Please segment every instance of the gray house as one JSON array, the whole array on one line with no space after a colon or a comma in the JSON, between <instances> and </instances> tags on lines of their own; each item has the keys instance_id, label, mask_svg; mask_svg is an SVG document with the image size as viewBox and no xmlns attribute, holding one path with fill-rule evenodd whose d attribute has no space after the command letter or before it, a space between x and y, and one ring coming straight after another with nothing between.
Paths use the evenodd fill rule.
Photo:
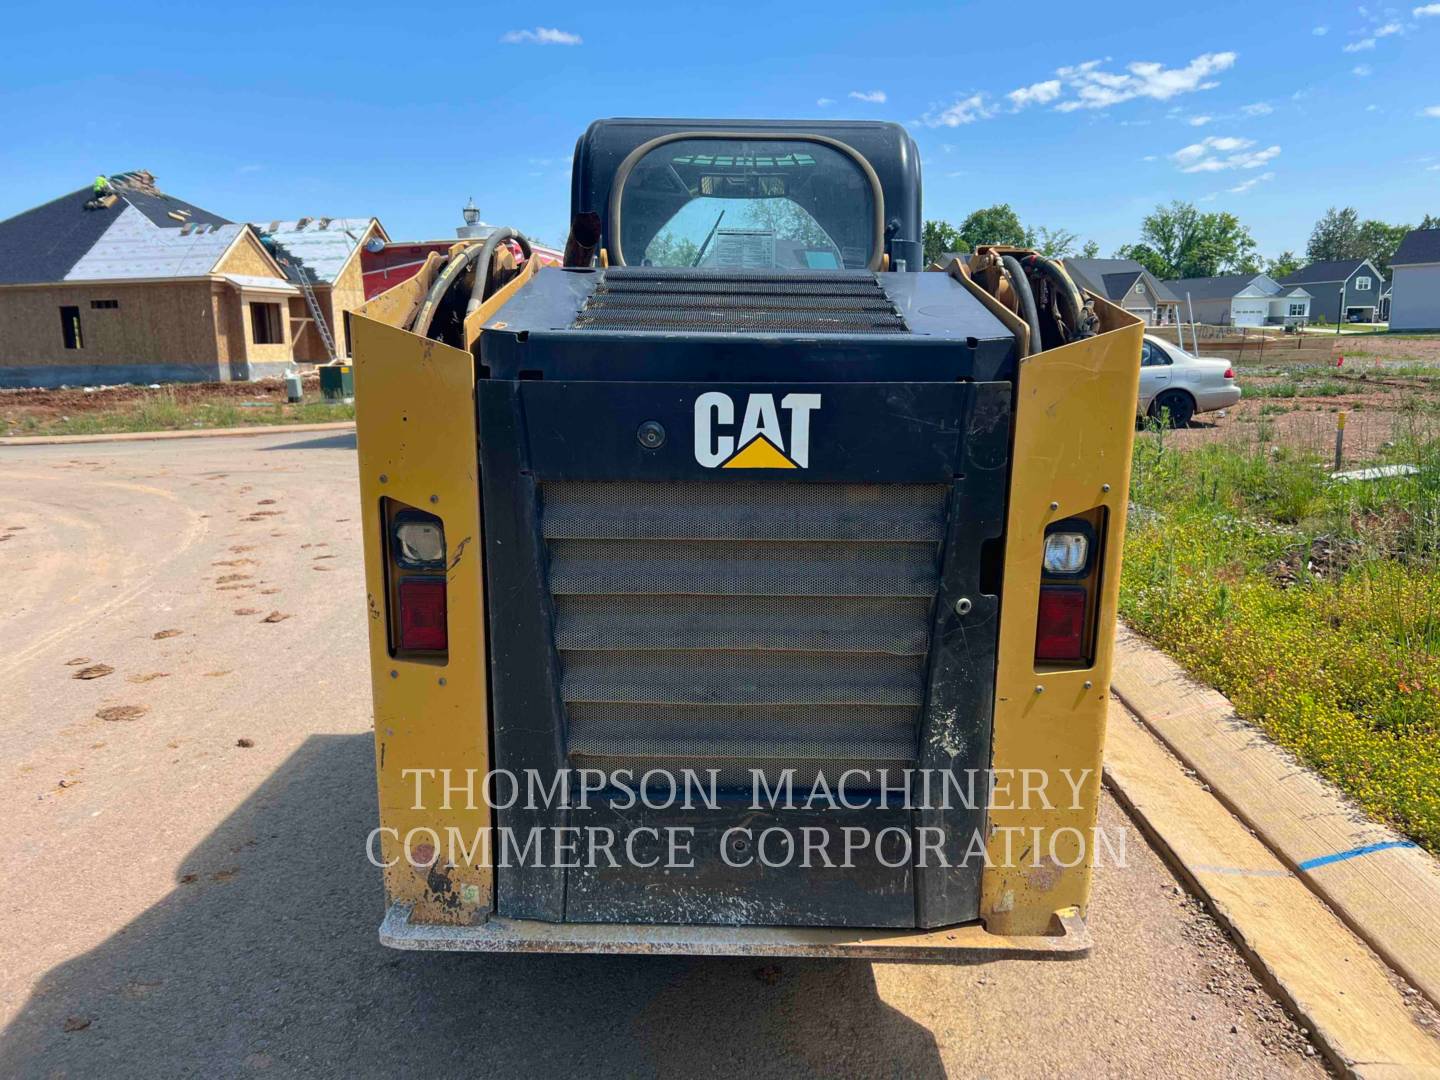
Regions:
<instances>
[{"instance_id":1,"label":"gray house","mask_svg":"<svg viewBox=\"0 0 1440 1080\"><path fill-rule=\"evenodd\" d=\"M1440 330L1440 228L1412 230L1405 236L1391 261L1392 279L1390 298L1390 330Z\"/></svg>"},{"instance_id":2,"label":"gray house","mask_svg":"<svg viewBox=\"0 0 1440 1080\"><path fill-rule=\"evenodd\" d=\"M1312 296L1310 304L1310 322L1317 322L1322 319L1328 322L1347 321L1373 322L1378 321L1380 298L1385 286L1385 278L1369 259L1349 259L1336 261L1313 263L1284 277L1281 284L1303 286Z\"/></svg>"},{"instance_id":3,"label":"gray house","mask_svg":"<svg viewBox=\"0 0 1440 1080\"><path fill-rule=\"evenodd\" d=\"M1128 259L1065 258L1062 262L1078 285L1106 298L1115 304L1139 317L1148 325L1171 324L1177 321L1178 300L1172 291L1136 261Z\"/></svg>"},{"instance_id":4,"label":"gray house","mask_svg":"<svg viewBox=\"0 0 1440 1080\"><path fill-rule=\"evenodd\" d=\"M1164 283L1180 301L1182 320L1197 322L1215 325L1246 326L1282 325L1304 325L1309 319L1312 294L1302 286L1281 284L1265 274L1235 274L1215 277L1169 280Z\"/></svg>"}]
</instances>

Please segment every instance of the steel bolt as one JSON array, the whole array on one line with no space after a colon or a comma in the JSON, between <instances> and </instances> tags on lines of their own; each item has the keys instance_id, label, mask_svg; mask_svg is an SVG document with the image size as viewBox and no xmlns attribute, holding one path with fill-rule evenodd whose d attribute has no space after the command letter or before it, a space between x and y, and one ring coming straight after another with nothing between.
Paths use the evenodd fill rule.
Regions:
<instances>
[{"instance_id":1,"label":"steel bolt","mask_svg":"<svg viewBox=\"0 0 1440 1080\"><path fill-rule=\"evenodd\" d=\"M392 669L390 672L390 677L393 679L398 678L398 671Z\"/></svg>"},{"instance_id":2,"label":"steel bolt","mask_svg":"<svg viewBox=\"0 0 1440 1080\"><path fill-rule=\"evenodd\" d=\"M1104 483L1102 486L1102 492L1109 493L1111 489L1111 485L1108 483Z\"/></svg>"},{"instance_id":3,"label":"steel bolt","mask_svg":"<svg viewBox=\"0 0 1440 1080\"><path fill-rule=\"evenodd\" d=\"M1034 689L1035 694L1040 694L1044 692L1045 688L1042 684L1037 684Z\"/></svg>"},{"instance_id":4,"label":"steel bolt","mask_svg":"<svg viewBox=\"0 0 1440 1080\"><path fill-rule=\"evenodd\" d=\"M1089 690L1093 688L1093 680L1085 680L1083 684L1084 689Z\"/></svg>"},{"instance_id":5,"label":"steel bolt","mask_svg":"<svg viewBox=\"0 0 1440 1080\"><path fill-rule=\"evenodd\" d=\"M637 431L637 439L644 448L654 450L663 446L666 440L666 431L658 421L650 420L642 423Z\"/></svg>"},{"instance_id":6,"label":"steel bolt","mask_svg":"<svg viewBox=\"0 0 1440 1080\"><path fill-rule=\"evenodd\" d=\"M445 677L440 677L438 680L438 684L443 687L447 685L447 681Z\"/></svg>"},{"instance_id":7,"label":"steel bolt","mask_svg":"<svg viewBox=\"0 0 1440 1080\"><path fill-rule=\"evenodd\" d=\"M957 614L963 616L969 614L973 607L972 601L967 596L956 599L954 607Z\"/></svg>"},{"instance_id":8,"label":"steel bolt","mask_svg":"<svg viewBox=\"0 0 1440 1080\"><path fill-rule=\"evenodd\" d=\"M1048 508L1052 511L1058 510L1059 506L1058 501L1051 501Z\"/></svg>"},{"instance_id":9,"label":"steel bolt","mask_svg":"<svg viewBox=\"0 0 1440 1080\"><path fill-rule=\"evenodd\" d=\"M388 475L382 473L379 477L379 482L383 484L388 482Z\"/></svg>"},{"instance_id":10,"label":"steel bolt","mask_svg":"<svg viewBox=\"0 0 1440 1080\"><path fill-rule=\"evenodd\" d=\"M437 504L440 500L438 494L433 494L429 497L429 501L433 504Z\"/></svg>"}]
</instances>

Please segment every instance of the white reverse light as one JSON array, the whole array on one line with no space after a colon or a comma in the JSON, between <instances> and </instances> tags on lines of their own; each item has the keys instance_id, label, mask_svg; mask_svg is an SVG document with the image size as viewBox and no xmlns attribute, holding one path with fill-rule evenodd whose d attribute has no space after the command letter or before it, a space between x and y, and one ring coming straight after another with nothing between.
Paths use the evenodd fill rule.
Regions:
<instances>
[{"instance_id":1,"label":"white reverse light","mask_svg":"<svg viewBox=\"0 0 1440 1080\"><path fill-rule=\"evenodd\" d=\"M1043 566L1046 573L1071 575L1080 573L1087 565L1089 540L1087 534L1080 532L1054 532L1047 535L1045 539Z\"/></svg>"},{"instance_id":2,"label":"white reverse light","mask_svg":"<svg viewBox=\"0 0 1440 1080\"><path fill-rule=\"evenodd\" d=\"M401 563L413 565L441 562L444 557L444 539L441 525L430 522L412 522L401 523L394 532L400 548L399 556Z\"/></svg>"}]
</instances>

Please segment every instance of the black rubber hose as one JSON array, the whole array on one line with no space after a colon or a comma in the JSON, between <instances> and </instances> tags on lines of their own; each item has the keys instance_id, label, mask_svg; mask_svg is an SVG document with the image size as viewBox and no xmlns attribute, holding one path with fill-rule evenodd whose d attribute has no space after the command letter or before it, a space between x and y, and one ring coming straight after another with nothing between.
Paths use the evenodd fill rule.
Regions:
<instances>
[{"instance_id":1,"label":"black rubber hose","mask_svg":"<svg viewBox=\"0 0 1440 1080\"><path fill-rule=\"evenodd\" d=\"M533 257L529 242L516 230L509 228L497 228L485 241L480 252L474 274L470 297L465 310L467 316L484 302L488 288L491 266L495 251L501 242L514 239L519 243L526 258Z\"/></svg>"},{"instance_id":2,"label":"black rubber hose","mask_svg":"<svg viewBox=\"0 0 1440 1080\"><path fill-rule=\"evenodd\" d=\"M1025 264L1036 268L1048 278L1055 287L1055 293L1059 303L1062 321L1071 332L1072 340L1093 336L1094 331L1089 325L1083 299L1073 281L1060 265L1055 261L1039 255L1026 256Z\"/></svg>"},{"instance_id":3,"label":"black rubber hose","mask_svg":"<svg viewBox=\"0 0 1440 1080\"><path fill-rule=\"evenodd\" d=\"M1043 350L1043 345L1038 312L1033 291L1019 260L1010 255L1001 255L1001 262L1019 299L1022 317L1029 327L1030 335L1028 354L1034 354Z\"/></svg>"}]
</instances>

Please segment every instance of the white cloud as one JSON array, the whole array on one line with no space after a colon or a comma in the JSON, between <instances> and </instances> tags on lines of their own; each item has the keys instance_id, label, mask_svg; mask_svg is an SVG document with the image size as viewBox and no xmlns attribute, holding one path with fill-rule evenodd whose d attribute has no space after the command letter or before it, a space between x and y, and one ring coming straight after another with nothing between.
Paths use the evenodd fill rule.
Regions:
<instances>
[{"instance_id":1,"label":"white cloud","mask_svg":"<svg viewBox=\"0 0 1440 1080\"><path fill-rule=\"evenodd\" d=\"M1107 108L1125 101L1143 97L1164 101L1181 94L1212 88L1217 85L1210 77L1233 66L1237 55L1233 52L1205 53L1180 68L1168 69L1156 62L1134 62L1127 65L1125 74L1109 72L1099 67L1104 61L1089 61L1081 65L1059 68L1056 73L1075 96L1058 104L1056 108L1063 112L1085 109Z\"/></svg>"},{"instance_id":2,"label":"white cloud","mask_svg":"<svg viewBox=\"0 0 1440 1080\"><path fill-rule=\"evenodd\" d=\"M1403 33L1404 29L1402 24L1398 22L1390 22L1373 31L1376 37L1384 37L1393 35Z\"/></svg>"},{"instance_id":3,"label":"white cloud","mask_svg":"<svg viewBox=\"0 0 1440 1080\"><path fill-rule=\"evenodd\" d=\"M1353 74L1358 77L1367 77L1372 74L1373 70L1369 65L1361 64L1351 69Z\"/></svg>"},{"instance_id":4,"label":"white cloud","mask_svg":"<svg viewBox=\"0 0 1440 1080\"><path fill-rule=\"evenodd\" d=\"M513 30L506 33L500 38L501 43L512 44L562 45L570 46L582 44L583 39L577 34L553 28L538 27L532 30Z\"/></svg>"},{"instance_id":5,"label":"white cloud","mask_svg":"<svg viewBox=\"0 0 1440 1080\"><path fill-rule=\"evenodd\" d=\"M1367 50L1373 50L1376 46L1376 38L1370 37L1343 46L1343 51L1349 53L1354 53Z\"/></svg>"},{"instance_id":6,"label":"white cloud","mask_svg":"<svg viewBox=\"0 0 1440 1080\"><path fill-rule=\"evenodd\" d=\"M1365 111L1370 112L1374 112L1379 111L1379 106L1374 103L1367 105Z\"/></svg>"},{"instance_id":7,"label":"white cloud","mask_svg":"<svg viewBox=\"0 0 1440 1080\"><path fill-rule=\"evenodd\" d=\"M1267 172L1243 181L1234 187L1228 189L1229 193L1234 194L1244 193L1255 186L1260 183L1269 181L1275 178L1275 172Z\"/></svg>"},{"instance_id":8,"label":"white cloud","mask_svg":"<svg viewBox=\"0 0 1440 1080\"><path fill-rule=\"evenodd\" d=\"M1433 105L1421 109L1421 115L1433 118L1440 118L1440 105Z\"/></svg>"},{"instance_id":9,"label":"white cloud","mask_svg":"<svg viewBox=\"0 0 1440 1080\"><path fill-rule=\"evenodd\" d=\"M946 177L953 179L962 177L966 175L965 170L956 170L945 173Z\"/></svg>"},{"instance_id":10,"label":"white cloud","mask_svg":"<svg viewBox=\"0 0 1440 1080\"><path fill-rule=\"evenodd\" d=\"M1147 162L1153 162L1157 160L1157 155L1147 155L1142 158L1142 161Z\"/></svg>"},{"instance_id":11,"label":"white cloud","mask_svg":"<svg viewBox=\"0 0 1440 1080\"><path fill-rule=\"evenodd\" d=\"M1329 30L1328 26L1321 25L1313 28L1311 33L1315 36L1325 36Z\"/></svg>"},{"instance_id":12,"label":"white cloud","mask_svg":"<svg viewBox=\"0 0 1440 1080\"><path fill-rule=\"evenodd\" d=\"M1417 18L1432 17L1440 17L1440 3L1431 3L1412 8L1412 15Z\"/></svg>"},{"instance_id":13,"label":"white cloud","mask_svg":"<svg viewBox=\"0 0 1440 1080\"><path fill-rule=\"evenodd\" d=\"M1232 137L1209 136L1199 142L1186 146L1168 156L1185 173L1217 172L1232 169L1253 169L1263 166L1279 154L1282 150L1277 144L1258 150L1250 149L1255 145L1254 140Z\"/></svg>"},{"instance_id":14,"label":"white cloud","mask_svg":"<svg viewBox=\"0 0 1440 1080\"><path fill-rule=\"evenodd\" d=\"M1207 115L1201 115L1190 118L1187 123L1191 126L1203 126L1212 121L1214 117Z\"/></svg>"},{"instance_id":15,"label":"white cloud","mask_svg":"<svg viewBox=\"0 0 1440 1080\"><path fill-rule=\"evenodd\" d=\"M816 100L816 105L823 108L835 104L834 99L826 97L822 97Z\"/></svg>"},{"instance_id":16,"label":"white cloud","mask_svg":"<svg viewBox=\"0 0 1440 1080\"><path fill-rule=\"evenodd\" d=\"M1440 164L1437 164L1428 166L1426 171L1440 171Z\"/></svg>"},{"instance_id":17,"label":"white cloud","mask_svg":"<svg viewBox=\"0 0 1440 1080\"><path fill-rule=\"evenodd\" d=\"M883 90L861 91L853 90L848 93L849 98L863 102L875 104L884 104L888 99L887 94Z\"/></svg>"},{"instance_id":18,"label":"white cloud","mask_svg":"<svg viewBox=\"0 0 1440 1080\"><path fill-rule=\"evenodd\" d=\"M995 107L988 102L985 93L976 93L961 99L942 109L935 107L926 112L921 122L930 127L956 127L968 124L981 119L987 119L995 115Z\"/></svg>"},{"instance_id":19,"label":"white cloud","mask_svg":"<svg viewBox=\"0 0 1440 1080\"><path fill-rule=\"evenodd\" d=\"M1262 102L1257 102L1242 106L1240 110L1241 114L1247 117L1255 117L1268 115L1274 112L1274 107L1268 103Z\"/></svg>"},{"instance_id":20,"label":"white cloud","mask_svg":"<svg viewBox=\"0 0 1440 1080\"><path fill-rule=\"evenodd\" d=\"M1012 91L1006 95L1016 110L1032 104L1047 104L1060 96L1062 85L1058 78L1035 83Z\"/></svg>"}]
</instances>

